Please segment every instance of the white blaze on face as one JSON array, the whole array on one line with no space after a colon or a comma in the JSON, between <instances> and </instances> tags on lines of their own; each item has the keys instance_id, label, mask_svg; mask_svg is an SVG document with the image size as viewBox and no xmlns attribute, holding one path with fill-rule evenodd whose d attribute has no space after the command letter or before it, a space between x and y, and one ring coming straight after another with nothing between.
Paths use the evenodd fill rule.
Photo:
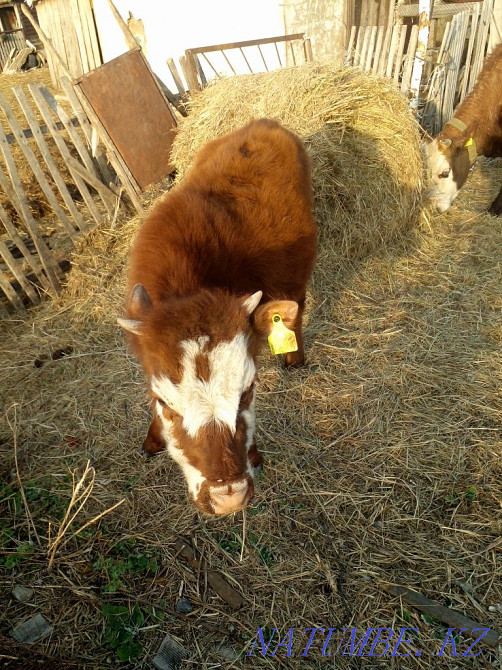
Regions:
<instances>
[{"instance_id":1,"label":"white blaze on face","mask_svg":"<svg viewBox=\"0 0 502 670\"><path fill-rule=\"evenodd\" d=\"M252 385L256 372L255 364L248 352L248 337L242 332L236 335L233 340L220 343L210 350L206 349L209 339L206 335L195 340L185 340L180 345L183 352L181 366L183 371L180 383L175 384L165 376L153 377L151 381L151 390L182 418L182 425L189 437L194 438L202 427L213 422L226 426L234 435L236 428L237 414L242 393ZM175 441L172 434L172 423L164 417L161 406L157 402L157 413L163 424L163 433L169 453L180 466L186 477L190 493L196 497L205 479L201 473L189 463L180 446ZM209 373L207 381L198 377L196 371L196 358L201 354L207 356ZM247 427L247 442L252 443L251 427L254 434L254 400L246 419Z\"/></svg>"},{"instance_id":2,"label":"white blaze on face","mask_svg":"<svg viewBox=\"0 0 502 670\"><path fill-rule=\"evenodd\" d=\"M437 209L441 212L447 211L458 194L459 190L453 176L453 171L444 153L439 149L437 140L434 140L426 146L426 154L428 170L429 170L431 183L428 191L428 195Z\"/></svg>"},{"instance_id":3,"label":"white blaze on face","mask_svg":"<svg viewBox=\"0 0 502 670\"><path fill-rule=\"evenodd\" d=\"M205 480L200 471L191 465L188 461L173 435L172 422L163 417L162 408L157 401L157 415L161 418L163 426L162 436L167 446L168 452L181 468L185 476L188 485L189 491L194 498L198 495L202 484Z\"/></svg>"}]
</instances>

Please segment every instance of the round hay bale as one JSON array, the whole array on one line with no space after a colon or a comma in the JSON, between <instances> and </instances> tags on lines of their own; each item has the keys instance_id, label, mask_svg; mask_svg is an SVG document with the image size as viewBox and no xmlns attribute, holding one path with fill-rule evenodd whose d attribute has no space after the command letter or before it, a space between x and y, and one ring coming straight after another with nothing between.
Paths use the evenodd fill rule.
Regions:
<instances>
[{"instance_id":1,"label":"round hay bale","mask_svg":"<svg viewBox=\"0 0 502 670\"><path fill-rule=\"evenodd\" d=\"M200 147L208 141L243 125L253 118L268 117L276 119L304 140L312 157L315 204L314 213L320 227L321 242L329 245L336 258L360 259L402 237L419 220L422 185L422 161L418 126L409 111L407 101L391 83L351 68L335 70L331 65L309 64L266 73L240 76L219 80L194 96L190 104L190 114L181 124L173 145L172 160L178 171L177 181L182 179Z\"/></svg>"}]
</instances>

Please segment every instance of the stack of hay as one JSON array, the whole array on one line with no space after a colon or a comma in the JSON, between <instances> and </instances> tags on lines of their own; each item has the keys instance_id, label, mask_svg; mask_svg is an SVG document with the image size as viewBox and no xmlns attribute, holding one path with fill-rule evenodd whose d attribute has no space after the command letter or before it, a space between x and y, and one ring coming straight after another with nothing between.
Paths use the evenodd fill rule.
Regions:
<instances>
[{"instance_id":1,"label":"stack of hay","mask_svg":"<svg viewBox=\"0 0 502 670\"><path fill-rule=\"evenodd\" d=\"M199 148L206 142L243 125L253 118L268 117L276 119L304 140L312 157L315 201L315 215L321 230L321 242L330 246L335 258L362 259L373 251L403 238L419 219L422 184L422 164L418 126L409 112L407 101L390 82L373 77L355 69L334 70L330 65L308 64L267 73L248 75L219 80L196 95L190 104L190 115L183 120L173 146L172 159L178 170L178 181L182 179Z\"/></svg>"}]
</instances>

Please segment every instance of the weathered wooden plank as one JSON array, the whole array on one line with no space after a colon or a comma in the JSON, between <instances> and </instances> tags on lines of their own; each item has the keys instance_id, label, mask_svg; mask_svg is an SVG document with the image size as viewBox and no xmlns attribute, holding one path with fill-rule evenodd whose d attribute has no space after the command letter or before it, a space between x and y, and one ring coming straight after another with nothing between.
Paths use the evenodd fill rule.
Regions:
<instances>
[{"instance_id":1,"label":"weathered wooden plank","mask_svg":"<svg viewBox=\"0 0 502 670\"><path fill-rule=\"evenodd\" d=\"M371 27L371 30L369 43L366 57L364 67L366 71L370 71L372 68L372 63L374 59L375 44L377 31L377 25Z\"/></svg>"},{"instance_id":2,"label":"weathered wooden plank","mask_svg":"<svg viewBox=\"0 0 502 670\"><path fill-rule=\"evenodd\" d=\"M358 67L360 64L360 57L362 44L365 31L365 27L361 26L358 29L357 36L355 44L353 60L353 66Z\"/></svg>"},{"instance_id":3,"label":"weathered wooden plank","mask_svg":"<svg viewBox=\"0 0 502 670\"><path fill-rule=\"evenodd\" d=\"M4 241L0 237L0 255L10 271L19 284L23 289L33 304L37 304L39 301L39 297L31 284L27 279L23 272L19 262L12 254Z\"/></svg>"},{"instance_id":4,"label":"weathered wooden plank","mask_svg":"<svg viewBox=\"0 0 502 670\"><path fill-rule=\"evenodd\" d=\"M198 80L197 74L197 70L195 65L194 58L190 50L185 50L184 73L191 93L196 92L201 90L201 85Z\"/></svg>"},{"instance_id":5,"label":"weathered wooden plank","mask_svg":"<svg viewBox=\"0 0 502 670\"><path fill-rule=\"evenodd\" d=\"M398 84L399 78L402 73L403 55L404 49L407 33L407 26L403 25L401 28L401 33L396 58L396 62L393 80L395 84Z\"/></svg>"},{"instance_id":6,"label":"weathered wooden plank","mask_svg":"<svg viewBox=\"0 0 502 670\"><path fill-rule=\"evenodd\" d=\"M90 4L88 0L78 0L79 9L81 18L84 28L84 37L86 44L88 55L89 69L94 69L102 64L102 60L100 51L99 42L93 15L91 2Z\"/></svg>"},{"instance_id":7,"label":"weathered wooden plank","mask_svg":"<svg viewBox=\"0 0 502 670\"><path fill-rule=\"evenodd\" d=\"M107 203L107 210L110 214L114 209L111 205L116 205L117 196L110 191L94 174L88 171L85 167L81 165L71 156L68 160L68 166L75 172L85 181L91 186L96 189L101 196L103 201Z\"/></svg>"},{"instance_id":8,"label":"weathered wooden plank","mask_svg":"<svg viewBox=\"0 0 502 670\"><path fill-rule=\"evenodd\" d=\"M364 31L364 36L363 40L359 59L359 63L360 67L365 68L366 56L368 49L370 41L371 35L371 26L365 26Z\"/></svg>"},{"instance_id":9,"label":"weathered wooden plank","mask_svg":"<svg viewBox=\"0 0 502 670\"><path fill-rule=\"evenodd\" d=\"M218 51L230 49L234 49L243 47L264 45L276 42L285 42L295 40L303 40L306 33L296 33L294 34L290 34L267 38L229 43L192 48L188 50L195 54L205 52Z\"/></svg>"},{"instance_id":10,"label":"weathered wooden plank","mask_svg":"<svg viewBox=\"0 0 502 670\"><path fill-rule=\"evenodd\" d=\"M372 70L375 74L378 73L379 65L381 57L382 49L383 42L385 33L385 26L381 25L378 28L375 49L374 54L374 58L372 66Z\"/></svg>"},{"instance_id":11,"label":"weathered wooden plank","mask_svg":"<svg viewBox=\"0 0 502 670\"><path fill-rule=\"evenodd\" d=\"M390 44L385 72L385 77L391 78L392 73L394 64L394 60L400 33L401 26L395 24L392 29Z\"/></svg>"},{"instance_id":12,"label":"weathered wooden plank","mask_svg":"<svg viewBox=\"0 0 502 670\"><path fill-rule=\"evenodd\" d=\"M180 55L178 59L182 72L186 82L187 92L191 91L190 90L189 75L186 56L184 55Z\"/></svg>"},{"instance_id":13,"label":"weathered wooden plank","mask_svg":"<svg viewBox=\"0 0 502 670\"><path fill-rule=\"evenodd\" d=\"M49 203L52 207L65 231L66 231L73 243L77 232L61 207L31 147L22 131L10 106L2 94L0 94L0 107L3 111L6 117L12 131L18 143L39 184Z\"/></svg>"},{"instance_id":14,"label":"weathered wooden plank","mask_svg":"<svg viewBox=\"0 0 502 670\"><path fill-rule=\"evenodd\" d=\"M96 147L93 147L93 129L89 120L84 110L81 105L72 85L67 77L61 77L60 82L64 92L77 118L79 124L86 138L88 145L91 149L91 153L95 158L104 182L112 191L113 181L114 178L108 164L106 154L99 142ZM95 129L94 136L97 136Z\"/></svg>"},{"instance_id":15,"label":"weathered wooden plank","mask_svg":"<svg viewBox=\"0 0 502 670\"><path fill-rule=\"evenodd\" d=\"M108 0L108 5L117 23L122 31L126 41L127 46L131 50L137 48L138 44L129 28L114 4L112 0Z\"/></svg>"},{"instance_id":16,"label":"weathered wooden plank","mask_svg":"<svg viewBox=\"0 0 502 670\"><path fill-rule=\"evenodd\" d=\"M357 28L355 25L352 25L349 37L348 45L345 58L344 65L348 66L352 65L354 56L354 51L356 38Z\"/></svg>"},{"instance_id":17,"label":"weathered wooden plank","mask_svg":"<svg viewBox=\"0 0 502 670\"><path fill-rule=\"evenodd\" d=\"M80 230L84 230L86 226L85 222L80 212L76 206L68 190L65 182L51 154L43 136L38 127L38 124L34 113L30 106L25 93L21 88L16 87L13 91L20 106L29 124L38 147L42 156L61 195L63 200L71 215L75 223Z\"/></svg>"},{"instance_id":18,"label":"weathered wooden plank","mask_svg":"<svg viewBox=\"0 0 502 670\"><path fill-rule=\"evenodd\" d=\"M178 90L180 96L183 97L186 95L186 91L180 75L175 63L175 62L172 58L168 58L166 62L169 68L171 75Z\"/></svg>"},{"instance_id":19,"label":"weathered wooden plank","mask_svg":"<svg viewBox=\"0 0 502 670\"><path fill-rule=\"evenodd\" d=\"M93 161L86 149L80 136L76 130L71 124L69 115L65 111L52 96L46 88L44 91L44 97L50 96L55 104L56 108L56 112L68 133L87 171L94 177L94 182L101 186L97 189L105 207L110 214L113 211L116 199L114 195L100 180ZM72 161L72 165L76 162L77 161ZM78 170L77 173L82 176ZM85 180L90 183L88 179Z\"/></svg>"},{"instance_id":20,"label":"weathered wooden plank","mask_svg":"<svg viewBox=\"0 0 502 670\"><path fill-rule=\"evenodd\" d=\"M386 27L381 53L379 59L377 74L380 76L384 76L389 51L393 29L391 22Z\"/></svg>"},{"instance_id":21,"label":"weathered wooden plank","mask_svg":"<svg viewBox=\"0 0 502 670\"><path fill-rule=\"evenodd\" d=\"M36 254L32 254L26 246L3 206L0 203L0 219L10 239L17 247L42 287L47 291L51 290L50 284L45 274L41 264ZM0 174L0 185L2 182L2 177Z\"/></svg>"},{"instance_id":22,"label":"weathered wooden plank","mask_svg":"<svg viewBox=\"0 0 502 670\"><path fill-rule=\"evenodd\" d=\"M52 61L51 73L55 71L58 67L61 71L61 73L72 79L72 75L62 57L42 29L35 20L25 5L21 3L21 9L28 20L36 31L46 50L48 58ZM37 10L39 17L41 16L41 9L44 16L49 20L53 12L52 10L44 12L44 3L39 3ZM51 34L58 34L62 31L58 25L56 32ZM58 89L58 82L57 80L52 82Z\"/></svg>"},{"instance_id":23,"label":"weathered wooden plank","mask_svg":"<svg viewBox=\"0 0 502 670\"><path fill-rule=\"evenodd\" d=\"M433 7L431 18L435 19L438 18L449 18L462 11L471 11L476 3L477 2L469 2L463 3L457 2L450 3L439 3ZM397 7L397 13L401 18L410 17L418 17L419 13L419 4L400 4Z\"/></svg>"},{"instance_id":24,"label":"weathered wooden plank","mask_svg":"<svg viewBox=\"0 0 502 670\"><path fill-rule=\"evenodd\" d=\"M470 91L476 82L479 74L483 66L488 42L487 38L490 24L490 20L493 10L494 0L484 0L480 18L478 25L477 37L474 49L473 65L471 69L468 93Z\"/></svg>"},{"instance_id":25,"label":"weathered wooden plank","mask_svg":"<svg viewBox=\"0 0 502 670\"><path fill-rule=\"evenodd\" d=\"M313 60L313 55L311 42L310 38L305 38L303 42L305 57L306 62L312 62Z\"/></svg>"},{"instance_id":26,"label":"weathered wooden plank","mask_svg":"<svg viewBox=\"0 0 502 670\"><path fill-rule=\"evenodd\" d=\"M23 313L27 310L26 309L22 301L12 286L9 280L4 276L3 272L0 271L0 288L17 311Z\"/></svg>"},{"instance_id":27,"label":"weathered wooden plank","mask_svg":"<svg viewBox=\"0 0 502 670\"><path fill-rule=\"evenodd\" d=\"M33 133L32 133L31 129L23 129L22 131L25 137L25 138L29 139L33 137ZM7 140L10 145L17 140L12 133L6 133ZM39 127L42 134L48 134L49 130L45 124L40 124ZM63 128L62 122L57 122L56 126L59 130ZM78 125L78 121L75 117L70 121L74 125Z\"/></svg>"},{"instance_id":28,"label":"weathered wooden plank","mask_svg":"<svg viewBox=\"0 0 502 670\"><path fill-rule=\"evenodd\" d=\"M471 21L467 52L465 60L465 64L464 75L460 92L459 93L459 102L463 101L467 93L470 76L472 59L477 32L479 17L480 13L479 9L480 3L476 3L476 7L471 16Z\"/></svg>"},{"instance_id":29,"label":"weathered wooden plank","mask_svg":"<svg viewBox=\"0 0 502 670\"><path fill-rule=\"evenodd\" d=\"M194 62L197 72L199 80L203 88L207 85L207 80L201 65L198 55L194 55ZM228 63L229 62L227 57L225 53L223 53L223 54ZM230 65L231 69L233 70L232 66Z\"/></svg>"},{"instance_id":30,"label":"weathered wooden plank","mask_svg":"<svg viewBox=\"0 0 502 670\"><path fill-rule=\"evenodd\" d=\"M0 173L0 185L4 190L14 206L27 229L32 239L49 282L54 292L58 293L60 287L59 280L57 276L57 267L50 251L41 237L38 231L37 225L32 215L8 144L6 140L5 133L0 124L0 148L2 151L7 170L10 177L11 184L7 179L1 170Z\"/></svg>"},{"instance_id":31,"label":"weathered wooden plank","mask_svg":"<svg viewBox=\"0 0 502 670\"><path fill-rule=\"evenodd\" d=\"M73 171L68 164L68 160L71 156L68 148L65 142L56 128L47 103L42 92L42 87L35 83L29 83L28 88L42 116L50 131L56 145L63 159L68 166L71 175L96 223L99 224L102 222L102 217L85 183L79 175ZM89 226L84 222L84 230Z\"/></svg>"},{"instance_id":32,"label":"weathered wooden plank","mask_svg":"<svg viewBox=\"0 0 502 670\"><path fill-rule=\"evenodd\" d=\"M412 70L417 47L419 26L417 25L412 25L407 51L404 62L401 84L401 92L404 94L408 94L410 87Z\"/></svg>"},{"instance_id":33,"label":"weathered wooden plank","mask_svg":"<svg viewBox=\"0 0 502 670\"><path fill-rule=\"evenodd\" d=\"M74 50L75 54L79 54L80 65L79 72L75 71L70 67L75 76L78 76L94 68L89 59L87 49L87 45L84 32L84 25L81 16L78 0L73 0L70 2L65 3L68 7L75 33L75 41Z\"/></svg>"}]
</instances>

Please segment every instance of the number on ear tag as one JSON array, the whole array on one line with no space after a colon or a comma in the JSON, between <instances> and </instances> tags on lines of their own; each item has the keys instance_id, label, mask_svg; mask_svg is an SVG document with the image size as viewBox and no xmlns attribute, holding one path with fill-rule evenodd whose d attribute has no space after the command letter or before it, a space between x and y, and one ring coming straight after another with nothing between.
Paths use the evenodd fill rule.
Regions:
<instances>
[{"instance_id":1,"label":"number on ear tag","mask_svg":"<svg viewBox=\"0 0 502 670\"><path fill-rule=\"evenodd\" d=\"M298 345L294 331L287 328L284 324L280 315L275 313L272 317L272 330L268 338L270 349L273 354L284 354L298 350Z\"/></svg>"}]
</instances>

